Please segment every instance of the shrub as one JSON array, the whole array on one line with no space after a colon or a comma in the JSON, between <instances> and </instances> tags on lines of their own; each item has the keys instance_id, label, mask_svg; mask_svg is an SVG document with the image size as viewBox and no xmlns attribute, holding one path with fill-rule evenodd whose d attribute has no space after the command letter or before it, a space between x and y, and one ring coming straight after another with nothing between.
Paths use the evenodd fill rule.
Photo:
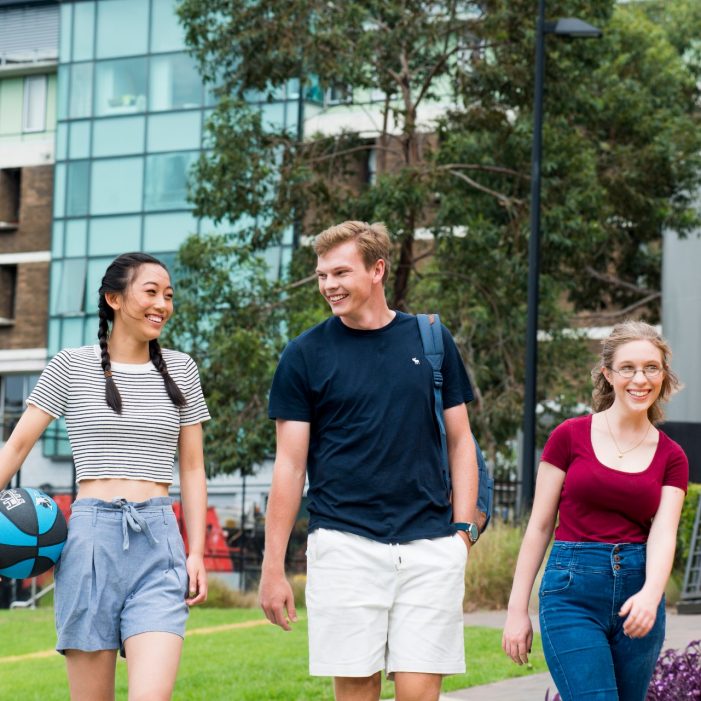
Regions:
<instances>
[{"instance_id":1,"label":"shrub","mask_svg":"<svg viewBox=\"0 0 701 701\"><path fill-rule=\"evenodd\" d=\"M466 574L466 586L463 610L488 609L503 609L507 606L512 584L514 570L524 531L522 525L510 525L499 521L492 524L475 546L471 549Z\"/></svg>"},{"instance_id":2,"label":"shrub","mask_svg":"<svg viewBox=\"0 0 701 701\"><path fill-rule=\"evenodd\" d=\"M290 582L294 596L295 608L303 608L306 606L305 599L306 575L302 574L297 574L290 577Z\"/></svg>"},{"instance_id":3,"label":"shrub","mask_svg":"<svg viewBox=\"0 0 701 701\"><path fill-rule=\"evenodd\" d=\"M677 535L677 546L675 558L675 569L679 570L683 574L689 552L697 506L701 493L701 484L690 483L684 503Z\"/></svg>"},{"instance_id":4,"label":"shrub","mask_svg":"<svg viewBox=\"0 0 701 701\"><path fill-rule=\"evenodd\" d=\"M669 701L673 699L701 699L701 641L697 640L689 644L684 651L679 651L670 649L663 653L657 662L645 701Z\"/></svg>"},{"instance_id":5,"label":"shrub","mask_svg":"<svg viewBox=\"0 0 701 701\"><path fill-rule=\"evenodd\" d=\"M257 607L257 594L254 592L242 591L235 589L230 586L221 578L214 575L209 577L208 584L208 596L206 601L201 605L207 608L253 608Z\"/></svg>"}]
</instances>

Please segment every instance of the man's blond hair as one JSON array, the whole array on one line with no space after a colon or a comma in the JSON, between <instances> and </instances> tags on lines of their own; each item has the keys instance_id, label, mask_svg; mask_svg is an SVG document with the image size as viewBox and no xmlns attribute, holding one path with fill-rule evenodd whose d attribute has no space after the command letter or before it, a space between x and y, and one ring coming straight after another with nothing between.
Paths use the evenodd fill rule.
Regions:
<instances>
[{"instance_id":1,"label":"man's blond hair","mask_svg":"<svg viewBox=\"0 0 701 701\"><path fill-rule=\"evenodd\" d=\"M336 247L348 241L355 241L364 263L368 270L380 259L385 261L385 269L382 282L385 283L389 275L391 242L386 226L380 222L371 223L349 220L329 228L317 235L313 243L313 248L317 256L321 256Z\"/></svg>"}]
</instances>

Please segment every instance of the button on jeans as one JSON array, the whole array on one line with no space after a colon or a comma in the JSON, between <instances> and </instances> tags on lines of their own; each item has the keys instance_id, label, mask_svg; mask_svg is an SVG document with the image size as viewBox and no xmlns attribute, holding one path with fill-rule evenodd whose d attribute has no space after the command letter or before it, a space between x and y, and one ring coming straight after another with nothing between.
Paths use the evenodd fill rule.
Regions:
<instances>
[{"instance_id":1,"label":"button on jeans","mask_svg":"<svg viewBox=\"0 0 701 701\"><path fill-rule=\"evenodd\" d=\"M541 635L547 664L563 701L643 701L664 640L665 626L664 596L659 606L655 623L646 637L630 639L623 632L624 619L617 614L625 601L641 589L645 581L645 544L622 544L580 543L556 541L553 546L539 591Z\"/></svg>"}]
</instances>

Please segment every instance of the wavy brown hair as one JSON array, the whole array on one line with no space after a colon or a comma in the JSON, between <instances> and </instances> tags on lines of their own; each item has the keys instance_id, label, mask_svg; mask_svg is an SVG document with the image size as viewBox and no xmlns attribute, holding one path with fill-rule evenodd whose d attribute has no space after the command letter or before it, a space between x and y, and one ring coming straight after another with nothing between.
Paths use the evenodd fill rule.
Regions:
<instances>
[{"instance_id":1,"label":"wavy brown hair","mask_svg":"<svg viewBox=\"0 0 701 701\"><path fill-rule=\"evenodd\" d=\"M655 327L641 321L627 320L614 326L611 332L602 342L602 347L599 364L592 369L592 377L594 384L592 395L592 407L595 412L604 411L612 405L614 400L614 389L604 375L603 368L611 370L616 352L622 346L633 341L647 340L661 351L664 375L660 392L656 400L648 409L648 419L654 424L663 420L664 416L662 404L668 401L669 397L682 387L677 375L670 369L671 349L669 344L662 336Z\"/></svg>"}]
</instances>

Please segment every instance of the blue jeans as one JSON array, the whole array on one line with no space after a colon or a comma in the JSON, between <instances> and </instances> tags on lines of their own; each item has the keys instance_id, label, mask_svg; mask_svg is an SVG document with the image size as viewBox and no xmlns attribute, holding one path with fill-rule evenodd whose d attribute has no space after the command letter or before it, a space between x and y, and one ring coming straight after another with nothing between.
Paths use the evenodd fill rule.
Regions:
<instances>
[{"instance_id":1,"label":"blue jeans","mask_svg":"<svg viewBox=\"0 0 701 701\"><path fill-rule=\"evenodd\" d=\"M627 599L641 589L645 581L645 544L613 544L555 541L540 587L540 622L543 645L547 664L563 701L643 701L664 640L665 628L664 596L658 608L655 624L644 638L630 639L623 632L623 619L617 613Z\"/></svg>"}]
</instances>

